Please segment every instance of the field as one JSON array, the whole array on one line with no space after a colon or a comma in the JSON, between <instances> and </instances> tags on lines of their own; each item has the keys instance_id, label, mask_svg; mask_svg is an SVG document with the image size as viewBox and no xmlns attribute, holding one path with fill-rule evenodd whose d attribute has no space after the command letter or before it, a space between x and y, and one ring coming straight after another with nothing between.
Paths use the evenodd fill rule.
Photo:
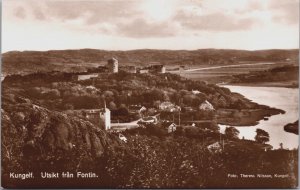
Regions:
<instances>
[{"instance_id":1,"label":"field","mask_svg":"<svg viewBox=\"0 0 300 190\"><path fill-rule=\"evenodd\" d=\"M251 72L260 72L268 70L286 65L296 65L296 63L280 62L276 63L276 62L272 63L272 64L269 62L265 64L256 65L254 65L258 63L254 63L253 65L245 64L247 65L240 64L235 66L229 67L223 67L217 68L214 66L213 68L209 69L210 66L196 67L204 70L190 71L185 71L180 73L179 71L172 71L172 73L176 73L180 75L189 79L200 81L206 81L209 83L219 84L220 83L222 84L231 83L232 79L232 76L237 75L245 74L249 74ZM274 83L270 82L266 83L266 82L263 84L249 84L251 85L255 85L262 86L260 85L275 86L279 84L277 83L279 82ZM281 81L282 85L279 85L280 86L285 85L289 85L290 83L289 82Z\"/></svg>"}]
</instances>

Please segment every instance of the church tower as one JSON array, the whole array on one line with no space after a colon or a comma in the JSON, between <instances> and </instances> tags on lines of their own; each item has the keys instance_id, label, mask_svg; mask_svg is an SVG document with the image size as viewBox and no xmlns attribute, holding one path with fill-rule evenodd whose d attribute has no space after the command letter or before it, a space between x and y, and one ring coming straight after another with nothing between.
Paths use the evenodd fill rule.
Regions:
<instances>
[{"instance_id":1,"label":"church tower","mask_svg":"<svg viewBox=\"0 0 300 190\"><path fill-rule=\"evenodd\" d=\"M111 114L110 110L106 107L106 103L105 102L105 107L103 111L100 112L100 120L102 121L101 126L104 126L104 129L107 130L111 129Z\"/></svg>"}]
</instances>

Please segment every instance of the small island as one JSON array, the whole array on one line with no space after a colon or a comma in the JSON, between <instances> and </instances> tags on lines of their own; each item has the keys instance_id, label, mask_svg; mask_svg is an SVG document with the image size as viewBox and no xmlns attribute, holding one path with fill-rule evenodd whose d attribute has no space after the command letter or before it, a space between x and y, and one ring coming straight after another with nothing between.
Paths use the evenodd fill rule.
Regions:
<instances>
[{"instance_id":1,"label":"small island","mask_svg":"<svg viewBox=\"0 0 300 190\"><path fill-rule=\"evenodd\" d=\"M299 133L299 125L298 120L293 123L290 123L284 126L284 130L288 132L293 133L298 135Z\"/></svg>"}]
</instances>

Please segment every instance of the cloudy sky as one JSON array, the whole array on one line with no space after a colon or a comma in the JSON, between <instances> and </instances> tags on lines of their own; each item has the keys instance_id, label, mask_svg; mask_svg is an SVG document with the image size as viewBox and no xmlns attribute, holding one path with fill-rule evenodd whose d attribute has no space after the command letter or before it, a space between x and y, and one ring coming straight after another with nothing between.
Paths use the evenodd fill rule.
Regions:
<instances>
[{"instance_id":1,"label":"cloudy sky","mask_svg":"<svg viewBox=\"0 0 300 190\"><path fill-rule=\"evenodd\" d=\"M143 49L191 49L214 48L246 49L251 50L260 49L299 48L299 0L96 0L3 0L2 5L2 52L14 50L37 50L90 48L114 50Z\"/></svg>"}]
</instances>

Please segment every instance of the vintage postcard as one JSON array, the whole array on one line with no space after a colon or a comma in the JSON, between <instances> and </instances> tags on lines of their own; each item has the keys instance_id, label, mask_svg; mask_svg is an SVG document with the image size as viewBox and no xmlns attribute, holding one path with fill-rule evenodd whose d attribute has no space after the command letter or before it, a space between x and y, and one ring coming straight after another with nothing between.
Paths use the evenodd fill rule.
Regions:
<instances>
[{"instance_id":1,"label":"vintage postcard","mask_svg":"<svg viewBox=\"0 0 300 190\"><path fill-rule=\"evenodd\" d=\"M299 0L8 0L2 0L1 41L1 186L5 188L158 188L195 189L232 188L298 188L298 175L299 63Z\"/></svg>"}]
</instances>

